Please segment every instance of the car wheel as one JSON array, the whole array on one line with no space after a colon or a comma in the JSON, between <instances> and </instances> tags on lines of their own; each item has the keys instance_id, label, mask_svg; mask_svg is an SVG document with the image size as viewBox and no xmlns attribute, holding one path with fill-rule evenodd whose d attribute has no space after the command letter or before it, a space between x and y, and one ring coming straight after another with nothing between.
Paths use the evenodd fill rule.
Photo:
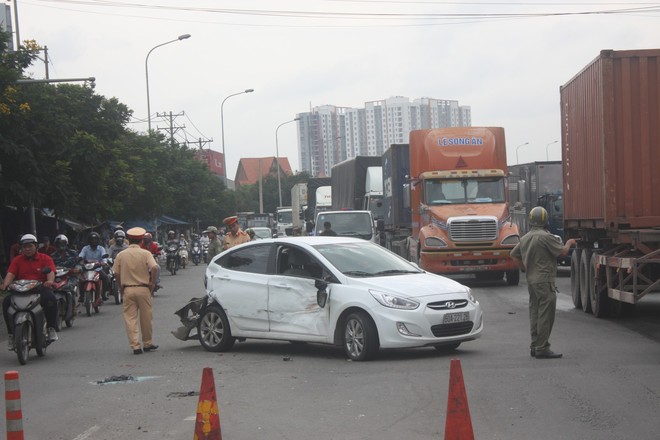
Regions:
<instances>
[{"instance_id":1,"label":"car wheel","mask_svg":"<svg viewBox=\"0 0 660 440\"><path fill-rule=\"evenodd\" d=\"M206 308L199 319L198 328L198 336L201 344L207 351L216 352L221 352L230 350L236 341L232 336L227 317L221 307L214 304Z\"/></svg>"},{"instance_id":2,"label":"car wheel","mask_svg":"<svg viewBox=\"0 0 660 440\"><path fill-rule=\"evenodd\" d=\"M344 347L346 355L352 360L359 361L364 361L372 359L376 354L379 348L379 342L377 329L371 318L365 312L355 312L348 315L344 324Z\"/></svg>"}]
</instances>

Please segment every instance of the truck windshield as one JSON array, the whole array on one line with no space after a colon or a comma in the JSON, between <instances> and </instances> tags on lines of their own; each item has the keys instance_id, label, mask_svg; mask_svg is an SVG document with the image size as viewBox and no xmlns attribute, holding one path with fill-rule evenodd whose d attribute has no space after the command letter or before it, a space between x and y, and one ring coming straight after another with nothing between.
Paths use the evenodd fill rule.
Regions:
<instances>
[{"instance_id":1,"label":"truck windshield","mask_svg":"<svg viewBox=\"0 0 660 440\"><path fill-rule=\"evenodd\" d=\"M427 205L465 204L500 203L505 202L504 177L490 178L457 179L449 180L442 179L434 180L427 180L425 186L425 199Z\"/></svg>"},{"instance_id":2,"label":"truck windshield","mask_svg":"<svg viewBox=\"0 0 660 440\"><path fill-rule=\"evenodd\" d=\"M282 223L291 224L292 222L292 212L290 211L285 211L281 212L278 212L278 223Z\"/></svg>"}]
</instances>

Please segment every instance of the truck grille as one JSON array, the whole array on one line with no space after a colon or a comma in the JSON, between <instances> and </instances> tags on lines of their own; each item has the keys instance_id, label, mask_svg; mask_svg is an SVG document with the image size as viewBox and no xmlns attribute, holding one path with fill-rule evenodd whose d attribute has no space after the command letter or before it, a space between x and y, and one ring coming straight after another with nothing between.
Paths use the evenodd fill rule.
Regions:
<instances>
[{"instance_id":1,"label":"truck grille","mask_svg":"<svg viewBox=\"0 0 660 440\"><path fill-rule=\"evenodd\" d=\"M495 219L468 219L464 220L452 220L449 226L449 231L450 239L457 242L464 241L471 241L494 240L497 238L497 223Z\"/></svg>"}]
</instances>

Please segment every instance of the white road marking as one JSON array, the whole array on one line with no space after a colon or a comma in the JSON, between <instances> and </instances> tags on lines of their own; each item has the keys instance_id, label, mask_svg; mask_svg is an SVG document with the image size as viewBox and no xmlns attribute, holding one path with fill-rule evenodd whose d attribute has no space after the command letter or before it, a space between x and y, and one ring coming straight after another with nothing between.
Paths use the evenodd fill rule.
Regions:
<instances>
[{"instance_id":1,"label":"white road marking","mask_svg":"<svg viewBox=\"0 0 660 440\"><path fill-rule=\"evenodd\" d=\"M185 418L184 421L196 421L197 417L196 415L194 416L190 416Z\"/></svg>"},{"instance_id":2,"label":"white road marking","mask_svg":"<svg viewBox=\"0 0 660 440\"><path fill-rule=\"evenodd\" d=\"M93 426L83 433L74 438L73 440L84 440L90 438L91 435L97 432L100 428L101 427L94 425L96 426Z\"/></svg>"}]
</instances>

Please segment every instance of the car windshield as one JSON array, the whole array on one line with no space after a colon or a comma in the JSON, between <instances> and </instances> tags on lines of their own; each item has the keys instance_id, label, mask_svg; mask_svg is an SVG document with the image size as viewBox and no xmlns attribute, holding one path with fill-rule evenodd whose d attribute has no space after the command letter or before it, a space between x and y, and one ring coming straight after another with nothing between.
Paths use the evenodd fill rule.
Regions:
<instances>
[{"instance_id":1,"label":"car windshield","mask_svg":"<svg viewBox=\"0 0 660 440\"><path fill-rule=\"evenodd\" d=\"M334 267L345 275L353 277L393 276L411 273L420 273L422 271L393 253L377 245L367 242L353 243L337 243L318 245L313 247L322 255L331 262Z\"/></svg>"},{"instance_id":2,"label":"car windshield","mask_svg":"<svg viewBox=\"0 0 660 440\"><path fill-rule=\"evenodd\" d=\"M316 227L316 235L320 235L323 230L325 222L329 222L332 230L340 236L357 237L368 239L372 237L373 227L371 217L367 212L355 212L345 211L338 213L323 213L318 215Z\"/></svg>"},{"instance_id":3,"label":"car windshield","mask_svg":"<svg viewBox=\"0 0 660 440\"><path fill-rule=\"evenodd\" d=\"M450 179L445 179L427 180L425 186L425 200L428 205L468 204L495 203L503 203L505 200L504 177L497 177L495 178Z\"/></svg>"}]
</instances>

